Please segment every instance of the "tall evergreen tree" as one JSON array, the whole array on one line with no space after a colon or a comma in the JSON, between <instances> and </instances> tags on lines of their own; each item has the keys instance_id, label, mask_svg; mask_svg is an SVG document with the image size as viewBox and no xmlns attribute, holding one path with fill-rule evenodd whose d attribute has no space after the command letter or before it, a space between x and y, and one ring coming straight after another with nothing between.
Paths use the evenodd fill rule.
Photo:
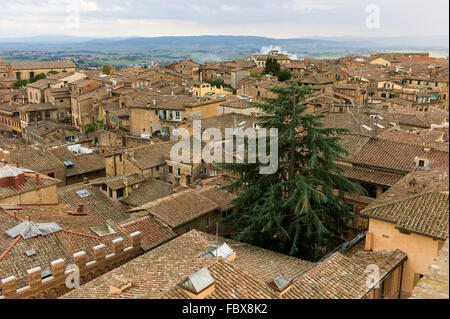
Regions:
<instances>
[{"instance_id":1,"label":"tall evergreen tree","mask_svg":"<svg viewBox=\"0 0 450 319\"><path fill-rule=\"evenodd\" d=\"M235 202L239 209L224 221L232 224L239 233L236 239L245 242L310 260L315 260L321 248L326 247L333 238L342 234L353 215L345 201L344 194L362 193L362 189L341 175L341 170L336 163L348 153L338 143L338 134L346 132L344 129L324 128L320 122L321 115L306 113L305 97L310 94L310 89L296 82L289 85L270 89L277 97L264 99L263 103L253 103L267 115L259 117L259 126L266 128L278 128L279 150L279 166L277 172L271 175L259 175L259 164L223 164L222 168L235 176L235 180L228 188L237 191L239 195Z\"/></svg>"},{"instance_id":2,"label":"tall evergreen tree","mask_svg":"<svg viewBox=\"0 0 450 319\"><path fill-rule=\"evenodd\" d=\"M271 74L275 76L278 76L278 74L280 71L280 65L276 59L269 57L267 57L265 64L264 70L264 74Z\"/></svg>"}]
</instances>

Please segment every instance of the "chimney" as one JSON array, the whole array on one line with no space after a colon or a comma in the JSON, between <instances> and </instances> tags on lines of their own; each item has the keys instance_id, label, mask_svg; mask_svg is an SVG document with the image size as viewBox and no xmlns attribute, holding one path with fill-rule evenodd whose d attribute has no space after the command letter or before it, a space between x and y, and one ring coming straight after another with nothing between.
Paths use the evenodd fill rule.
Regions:
<instances>
[{"instance_id":1,"label":"chimney","mask_svg":"<svg viewBox=\"0 0 450 319\"><path fill-rule=\"evenodd\" d=\"M20 167L19 161L16 161L16 164L17 168L21 168Z\"/></svg>"},{"instance_id":2,"label":"chimney","mask_svg":"<svg viewBox=\"0 0 450 319\"><path fill-rule=\"evenodd\" d=\"M36 175L36 184L39 185L40 185L40 175L38 172Z\"/></svg>"},{"instance_id":3,"label":"chimney","mask_svg":"<svg viewBox=\"0 0 450 319\"><path fill-rule=\"evenodd\" d=\"M417 193L417 181L414 179L409 181L408 192L413 194Z\"/></svg>"},{"instance_id":4,"label":"chimney","mask_svg":"<svg viewBox=\"0 0 450 319\"><path fill-rule=\"evenodd\" d=\"M84 204L79 204L77 212L81 214L85 213L84 212Z\"/></svg>"},{"instance_id":5,"label":"chimney","mask_svg":"<svg viewBox=\"0 0 450 319\"><path fill-rule=\"evenodd\" d=\"M14 186L17 191L19 191L20 187L20 183L19 176L15 176L17 177L14 177Z\"/></svg>"},{"instance_id":6,"label":"chimney","mask_svg":"<svg viewBox=\"0 0 450 319\"><path fill-rule=\"evenodd\" d=\"M83 177L83 183L85 184L89 184L89 181L87 177Z\"/></svg>"},{"instance_id":7,"label":"chimney","mask_svg":"<svg viewBox=\"0 0 450 319\"><path fill-rule=\"evenodd\" d=\"M427 152L431 151L432 147L432 145L426 144L428 145L424 145L424 151Z\"/></svg>"}]
</instances>

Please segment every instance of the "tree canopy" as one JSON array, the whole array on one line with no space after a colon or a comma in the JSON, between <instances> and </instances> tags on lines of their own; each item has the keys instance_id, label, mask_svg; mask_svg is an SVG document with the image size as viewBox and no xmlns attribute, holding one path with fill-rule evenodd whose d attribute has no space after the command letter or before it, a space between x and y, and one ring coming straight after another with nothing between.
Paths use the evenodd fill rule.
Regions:
<instances>
[{"instance_id":1,"label":"tree canopy","mask_svg":"<svg viewBox=\"0 0 450 319\"><path fill-rule=\"evenodd\" d=\"M276 173L269 175L259 175L259 167L263 164L222 164L221 167L235 177L234 182L226 188L237 192L238 197L234 202L239 209L225 219L225 223L232 224L238 232L236 239L251 244L310 260L316 260L336 237L340 237L353 216L344 198L345 194L363 193L362 189L341 175L341 170L337 164L347 153L339 144L338 134L346 132L344 129L324 128L320 122L321 115L306 113L306 106L302 103L311 92L310 88L300 86L297 81L291 85L269 89L278 96L274 98L264 98L262 103L252 103L267 115L259 117L259 126L266 128L278 128L279 165Z\"/></svg>"},{"instance_id":2,"label":"tree canopy","mask_svg":"<svg viewBox=\"0 0 450 319\"><path fill-rule=\"evenodd\" d=\"M104 64L106 65L103 65L102 72L103 74L110 75L110 74L112 70L112 66L108 64Z\"/></svg>"},{"instance_id":3,"label":"tree canopy","mask_svg":"<svg viewBox=\"0 0 450 319\"><path fill-rule=\"evenodd\" d=\"M284 82L291 79L292 76L290 71L285 69L286 70L281 70L278 74L278 79L280 82Z\"/></svg>"},{"instance_id":4,"label":"tree canopy","mask_svg":"<svg viewBox=\"0 0 450 319\"><path fill-rule=\"evenodd\" d=\"M276 76L278 76L278 74L280 71L280 65L276 59L269 57L268 56L265 63L264 74L270 74Z\"/></svg>"}]
</instances>

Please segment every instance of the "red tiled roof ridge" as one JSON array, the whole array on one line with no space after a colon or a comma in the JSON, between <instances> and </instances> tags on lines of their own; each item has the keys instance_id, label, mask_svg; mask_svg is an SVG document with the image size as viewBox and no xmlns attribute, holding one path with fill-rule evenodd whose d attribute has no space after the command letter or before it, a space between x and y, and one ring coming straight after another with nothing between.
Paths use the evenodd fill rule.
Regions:
<instances>
[{"instance_id":1,"label":"red tiled roof ridge","mask_svg":"<svg viewBox=\"0 0 450 319\"><path fill-rule=\"evenodd\" d=\"M23 237L19 234L15 239L8 247L0 256L0 262L8 253L17 243L17 242Z\"/></svg>"},{"instance_id":2,"label":"red tiled roof ridge","mask_svg":"<svg viewBox=\"0 0 450 319\"><path fill-rule=\"evenodd\" d=\"M408 201L424 196L432 194L440 194L449 196L448 191L443 190L443 191L430 190L430 191L425 192L408 196L403 198L380 204L371 206L367 208L362 211L370 211L370 210L382 207L389 206L400 203Z\"/></svg>"},{"instance_id":3,"label":"red tiled roof ridge","mask_svg":"<svg viewBox=\"0 0 450 319\"><path fill-rule=\"evenodd\" d=\"M172 194L151 202L129 210L129 212L142 210L146 210L150 208L154 207L166 201L174 199L189 193L198 193L198 195L203 197L204 199L205 200L210 202L217 206L217 204L209 199L201 195L201 192L206 191L206 188L209 190L210 188L215 186L209 186L207 187L199 189L190 189L179 192Z\"/></svg>"},{"instance_id":4,"label":"red tiled roof ridge","mask_svg":"<svg viewBox=\"0 0 450 319\"><path fill-rule=\"evenodd\" d=\"M0 212L1 211L6 214L10 216L11 217L12 217L19 221L23 222L24 220L20 218L14 214L8 212L7 210L2 208L1 210L0 208Z\"/></svg>"}]
</instances>

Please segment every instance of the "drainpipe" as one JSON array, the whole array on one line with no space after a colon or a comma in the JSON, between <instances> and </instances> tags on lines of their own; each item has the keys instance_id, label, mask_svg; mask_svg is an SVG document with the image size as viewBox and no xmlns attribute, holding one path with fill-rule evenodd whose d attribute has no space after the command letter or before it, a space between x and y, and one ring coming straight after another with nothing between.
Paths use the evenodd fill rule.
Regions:
<instances>
[{"instance_id":1,"label":"drainpipe","mask_svg":"<svg viewBox=\"0 0 450 319\"><path fill-rule=\"evenodd\" d=\"M403 280L403 276L404 264L401 265L400 278L399 293L398 299L401 299L402 285Z\"/></svg>"}]
</instances>

